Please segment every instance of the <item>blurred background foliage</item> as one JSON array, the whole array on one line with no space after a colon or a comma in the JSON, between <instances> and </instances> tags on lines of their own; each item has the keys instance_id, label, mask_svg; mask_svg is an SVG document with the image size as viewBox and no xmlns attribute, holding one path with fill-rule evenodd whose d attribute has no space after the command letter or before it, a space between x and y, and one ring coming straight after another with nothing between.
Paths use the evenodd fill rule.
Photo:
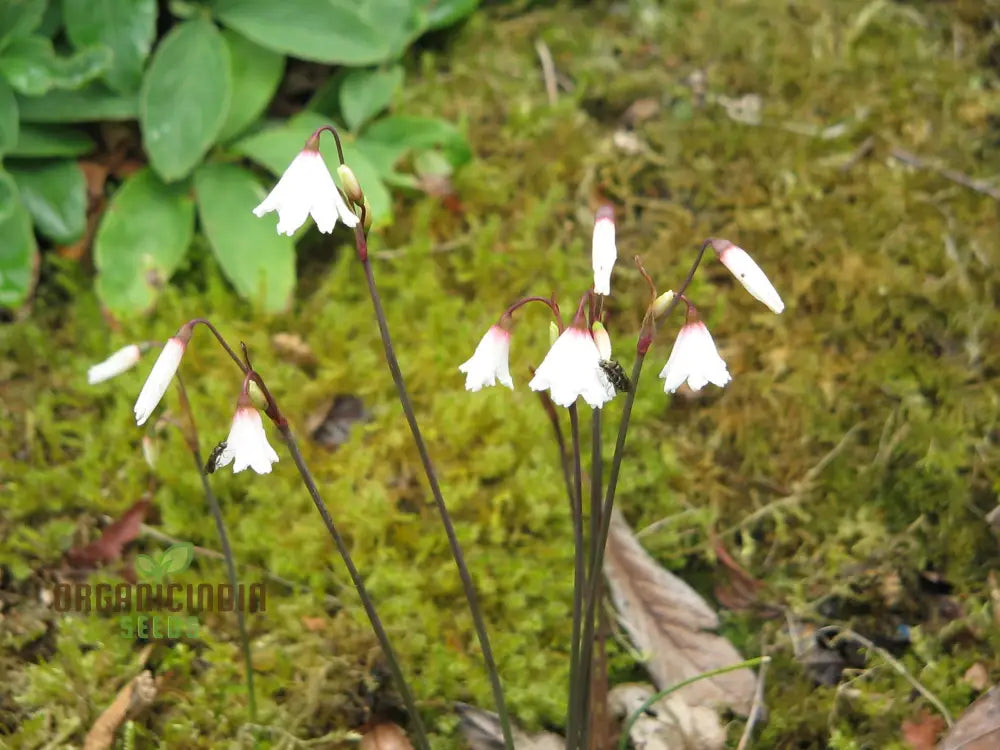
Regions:
<instances>
[{"instance_id":1,"label":"blurred background foliage","mask_svg":"<svg viewBox=\"0 0 1000 750\"><path fill-rule=\"evenodd\" d=\"M279 176L314 127L334 121L347 133L346 156L364 186L376 221L391 222L389 187L416 189L421 177L445 177L470 157L465 139L454 126L436 117L387 116L372 122L390 106L405 81L400 56L422 35L454 23L476 8L479 0L219 0L210 3L146 0L2 0L0 16L0 307L18 307L29 299L38 270L38 240L62 253L83 254L92 246L98 296L111 315L148 311L159 289L182 264L198 226L223 273L240 294L262 309L274 313L288 307L295 287L294 239L260 232L245 206L258 203L265 193L252 164ZM280 100L308 96L296 118L274 117L275 102L289 59L326 64L321 77L298 85Z\"/></svg>"},{"instance_id":2,"label":"blurred background foliage","mask_svg":"<svg viewBox=\"0 0 1000 750\"><path fill-rule=\"evenodd\" d=\"M421 176L418 145L393 166L418 182L386 194L392 217L372 234L372 253L406 376L485 606L512 711L527 729L563 726L569 627L571 533L550 427L526 383L549 343L544 317L519 317L511 363L516 389L465 393L457 367L512 298L556 290L565 311L589 283L592 212L605 199L617 207L620 255L608 308L616 355L627 363L647 291L627 259L639 253L662 290L678 284L704 236L726 236L754 254L783 295L788 310L776 317L743 292L717 263L707 265L691 290L735 379L726 389L666 397L656 377L674 333L665 323L642 374L618 499L645 547L721 609L725 633L747 656L767 651L775 657L765 688L768 716L756 748L909 748L902 727L933 711L892 668L857 653L825 653L837 666L834 682L819 680L787 627L849 626L886 647L956 715L1000 676L1000 553L988 518L1000 492L1000 288L996 167L1000 160L1000 7L980 0L890 2L562 1L489 3L454 27L422 36L395 62L373 67L386 80L405 71L388 113L359 128L357 141L403 120L407 134L453 122L466 138L421 135L437 162L466 163L444 180ZM45 250L32 303L0 330L0 598L0 728L13 748L77 743L135 670L140 644L120 637L115 618L56 614L44 601L71 548L93 540L140 497L153 501L147 528L121 562L166 548L154 532L218 549L195 472L177 434L156 430L159 461L147 469L130 409L152 361L98 388L86 386L86 368L128 342L164 338L193 316L208 315L234 340L245 340L288 415L397 643L439 747L455 747L454 699L489 707L489 691L458 581L388 375L349 233L322 236L308 228L297 245L295 303L273 313L240 295L206 237L196 233L149 316L122 315L108 326L89 256ZM309 500L285 456L269 477L214 475L243 578L258 581L266 569L308 589L272 587L266 615L250 617L261 717L276 748L338 732L369 719L381 674L363 613ZM209 748L233 745L246 716L235 622L219 615L205 620L196 641L158 645L149 661L167 687L135 731L147 745ZM324 82L354 70L289 59L268 113L281 122L233 136L190 178L167 183L142 153L135 123L125 126L128 159L150 166L125 187L178 196L154 204L165 213L198 214L190 185L248 173L244 153L263 170L238 201L242 218L306 139L318 112L352 123ZM207 449L226 435L240 382L224 356L199 332L182 366ZM338 396L360 399L364 418L334 450L318 432ZM632 654L611 642L612 681L645 679ZM137 106L79 128L102 154L101 133L123 132L108 118L136 117ZM183 582L221 580L222 563L199 555ZM273 237L273 223L258 219L239 256ZM756 583L747 591L719 555L722 548ZM605 442L613 440L621 402L605 409ZM547 92L539 52L552 54L554 88ZM50 93L40 99L17 95L21 116ZM206 19L194 13L178 23L205 29ZM120 579L114 565L89 580ZM250 27L227 27L254 45Z\"/></svg>"}]
</instances>

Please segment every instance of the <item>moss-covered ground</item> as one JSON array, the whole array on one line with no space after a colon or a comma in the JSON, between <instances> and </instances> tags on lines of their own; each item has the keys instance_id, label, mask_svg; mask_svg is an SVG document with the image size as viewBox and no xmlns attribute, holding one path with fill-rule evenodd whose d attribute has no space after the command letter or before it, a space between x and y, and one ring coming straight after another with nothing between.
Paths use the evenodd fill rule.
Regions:
<instances>
[{"instance_id":1,"label":"moss-covered ground","mask_svg":"<svg viewBox=\"0 0 1000 750\"><path fill-rule=\"evenodd\" d=\"M774 654L765 693L770 716L755 745L764 748L903 748L901 722L933 707L879 657L848 654L850 685L816 686L791 647L786 623L846 625L886 646L955 715L978 693L962 676L979 661L992 681L1000 674L1000 622L990 581L1000 557L985 515L997 504L1000 337L997 204L989 184L963 185L952 178L988 178L1000 157L995 4L974 2L701 2L624 2L492 5L413 52L399 111L448 117L465 124L477 158L453 179L459 205L430 196L399 196L396 223L373 239L377 270L402 365L484 603L511 709L525 728L563 726L571 586L571 533L550 426L526 383L548 344L547 321L537 312L521 316L511 357L516 389L465 393L457 368L504 306L521 295L557 293L566 312L590 282L589 237L593 210L603 197L617 206L620 255L608 328L626 365L647 292L628 259L638 252L662 290L678 284L702 238L725 236L752 252L782 293L788 310L776 317L743 292L718 263L709 263L691 287L735 379L726 389L667 397L656 380L674 333L665 325L643 372L618 499L637 530L662 520L641 539L655 556L710 598L733 577L716 559L717 542L763 585L753 602L725 597L724 631L746 655ZM87 265L47 255L31 313L0 328L0 503L0 676L0 741L18 749L79 745L91 724L133 674L141 644L120 635L117 618L54 613L40 598L55 580L65 551L98 537L101 525L144 496L154 503L147 523L164 534L217 550L218 541L184 443L170 431L161 434L155 470L144 463L130 408L153 359L107 385L86 386L86 367L129 341L165 338L191 316L209 316L232 340L244 340L303 441L305 456L371 587L440 747L456 744L451 702L490 706L489 690L457 577L387 372L359 266L344 232L303 246L295 308L281 317L261 318L235 296L207 253L199 253L165 290L153 315L108 324L101 315ZM309 587L294 593L272 584L265 613L249 616L261 717L275 747L329 735L322 747L368 719L378 682L377 651L351 584L287 455L270 476L214 474L244 580L259 580L262 568ZM197 639L157 646L148 659L162 683L154 707L135 724L137 747L233 747L247 714L235 620L222 614L204 617ZM205 449L225 437L240 382L231 364L201 331L182 363ZM360 395L372 416L335 452L310 442L303 424L335 394ZM279 331L301 335L318 363L300 367L271 344ZM550 104L535 44L544 40L563 86ZM200 556L180 581L224 581L223 564ZM630 656L612 645L613 679L641 677ZM165 543L143 534L124 556L162 549ZM621 400L606 408L605 438L611 446ZM115 565L90 579L117 581Z\"/></svg>"}]
</instances>

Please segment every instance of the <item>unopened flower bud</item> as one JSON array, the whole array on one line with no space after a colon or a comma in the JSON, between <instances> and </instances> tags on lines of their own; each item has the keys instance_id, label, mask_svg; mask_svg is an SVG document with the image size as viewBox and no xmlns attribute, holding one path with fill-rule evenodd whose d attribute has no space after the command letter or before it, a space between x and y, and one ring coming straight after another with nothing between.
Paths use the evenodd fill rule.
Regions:
<instances>
[{"instance_id":1,"label":"unopened flower bud","mask_svg":"<svg viewBox=\"0 0 1000 750\"><path fill-rule=\"evenodd\" d=\"M369 203L366 197L363 198L364 218L364 230L367 234L371 230L373 219L372 211Z\"/></svg>"},{"instance_id":2,"label":"unopened flower bud","mask_svg":"<svg viewBox=\"0 0 1000 750\"><path fill-rule=\"evenodd\" d=\"M252 404L256 407L262 410L266 410L268 406L267 399L258 385L254 380L250 380L247 384L247 394Z\"/></svg>"},{"instance_id":3,"label":"unopened flower bud","mask_svg":"<svg viewBox=\"0 0 1000 750\"><path fill-rule=\"evenodd\" d=\"M554 321L550 321L549 328L549 332L550 346L552 346L559 337L560 333L557 325Z\"/></svg>"},{"instance_id":4,"label":"unopened flower bud","mask_svg":"<svg viewBox=\"0 0 1000 750\"><path fill-rule=\"evenodd\" d=\"M608 332L600 321L593 323L592 328L593 336L602 360L610 360L612 352L610 338Z\"/></svg>"},{"instance_id":5,"label":"unopened flower bud","mask_svg":"<svg viewBox=\"0 0 1000 750\"><path fill-rule=\"evenodd\" d=\"M667 308L672 301L675 295L672 290L669 290L657 297L652 306L653 312L656 317L660 317L665 313Z\"/></svg>"},{"instance_id":6,"label":"unopened flower bud","mask_svg":"<svg viewBox=\"0 0 1000 750\"><path fill-rule=\"evenodd\" d=\"M353 171L347 164L341 164L337 169L337 173L343 188L348 198L356 204L361 205L364 200L364 195L360 185Z\"/></svg>"}]
</instances>

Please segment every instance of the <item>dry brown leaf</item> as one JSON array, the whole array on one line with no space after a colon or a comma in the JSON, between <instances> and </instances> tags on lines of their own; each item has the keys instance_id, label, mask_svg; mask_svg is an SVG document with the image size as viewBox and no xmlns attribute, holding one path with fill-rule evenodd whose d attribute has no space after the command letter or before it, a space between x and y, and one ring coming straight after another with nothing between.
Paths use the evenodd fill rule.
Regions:
<instances>
[{"instance_id":1,"label":"dry brown leaf","mask_svg":"<svg viewBox=\"0 0 1000 750\"><path fill-rule=\"evenodd\" d=\"M612 599L635 646L647 655L646 667L659 690L708 671L741 662L743 658L726 639L710 631L718 627L718 616L691 587L656 563L641 546L620 514L616 512L613 517L605 556L604 571ZM752 704L756 681L752 670L743 669L695 682L678 692L689 706L727 706L745 717Z\"/></svg>"},{"instance_id":2,"label":"dry brown leaf","mask_svg":"<svg viewBox=\"0 0 1000 750\"><path fill-rule=\"evenodd\" d=\"M1000 687L994 686L991 690L975 701L951 728L939 744L937 750L996 750L1000 745Z\"/></svg>"},{"instance_id":3,"label":"dry brown leaf","mask_svg":"<svg viewBox=\"0 0 1000 750\"><path fill-rule=\"evenodd\" d=\"M715 710L704 706L691 706L676 692L646 707L632 725L628 736L634 750L721 750L725 747L726 733ZM609 692L608 702L612 712L624 720L636 713L655 692L654 688L647 684L625 684L617 686Z\"/></svg>"},{"instance_id":4,"label":"dry brown leaf","mask_svg":"<svg viewBox=\"0 0 1000 750\"><path fill-rule=\"evenodd\" d=\"M989 673L985 665L981 662L976 662L967 669L963 676L963 680L975 690L982 691L988 687L989 683Z\"/></svg>"},{"instance_id":5,"label":"dry brown leaf","mask_svg":"<svg viewBox=\"0 0 1000 750\"><path fill-rule=\"evenodd\" d=\"M103 563L113 562L121 557L124 546L138 537L142 523L151 506L149 500L140 500L135 503L117 520L105 528L100 538L81 548L73 548L66 553L66 559L73 566L79 568L90 568Z\"/></svg>"},{"instance_id":6,"label":"dry brown leaf","mask_svg":"<svg viewBox=\"0 0 1000 750\"><path fill-rule=\"evenodd\" d=\"M946 725L944 718L937 714L931 714L925 709L913 718L904 720L902 724L902 731L903 739L912 750L934 750L937 738Z\"/></svg>"},{"instance_id":7,"label":"dry brown leaf","mask_svg":"<svg viewBox=\"0 0 1000 750\"><path fill-rule=\"evenodd\" d=\"M460 718L460 730L472 750L501 750L505 747L498 716L494 713L458 701L454 707ZM552 732L541 732L530 736L516 726L511 726L515 750L562 750L565 746L565 739Z\"/></svg>"},{"instance_id":8,"label":"dry brown leaf","mask_svg":"<svg viewBox=\"0 0 1000 750\"><path fill-rule=\"evenodd\" d=\"M127 718L136 716L152 703L158 691L150 670L144 670L121 689L114 700L97 719L84 739L84 750L107 750L112 746L117 730Z\"/></svg>"},{"instance_id":9,"label":"dry brown leaf","mask_svg":"<svg viewBox=\"0 0 1000 750\"><path fill-rule=\"evenodd\" d=\"M403 729L398 725L392 722L381 722L373 726L363 734L360 743L361 750L413 750L413 747Z\"/></svg>"}]
</instances>

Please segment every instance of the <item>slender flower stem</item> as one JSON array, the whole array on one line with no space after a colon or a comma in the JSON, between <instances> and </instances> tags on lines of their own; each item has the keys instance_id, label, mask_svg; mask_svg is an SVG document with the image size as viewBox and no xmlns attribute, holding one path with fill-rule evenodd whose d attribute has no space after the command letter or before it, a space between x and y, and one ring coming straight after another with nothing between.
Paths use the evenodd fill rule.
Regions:
<instances>
[{"instance_id":1,"label":"slender flower stem","mask_svg":"<svg viewBox=\"0 0 1000 750\"><path fill-rule=\"evenodd\" d=\"M344 562L384 654L394 681L413 723L420 750L430 750L428 738L410 689L402 674L398 659L368 591L344 541L336 527L325 503L320 495L313 478L305 463L298 446L289 426L285 423L279 427L293 460L320 515Z\"/></svg>"},{"instance_id":2,"label":"slender flower stem","mask_svg":"<svg viewBox=\"0 0 1000 750\"><path fill-rule=\"evenodd\" d=\"M582 508L582 477L579 421L577 405L573 403L568 409L570 418L573 456L573 470L574 486L572 516L574 543L574 574L573 607L567 745L570 750L575 747L581 732L581 693L585 691L582 658L582 643L581 639L583 608L583 593L586 577Z\"/></svg>"},{"instance_id":3,"label":"slender flower stem","mask_svg":"<svg viewBox=\"0 0 1000 750\"><path fill-rule=\"evenodd\" d=\"M200 451L198 434L194 416L183 380L178 372L176 377L181 411L186 414L187 424L180 427L192 456L201 481L202 487L215 523L227 571L228 581L234 592L238 590L238 582L233 555L221 510L216 496L209 483ZM256 722L256 703L251 652L243 608L238 606L235 608L245 671L245 678L248 696L248 713L251 724Z\"/></svg>"},{"instance_id":4,"label":"slender flower stem","mask_svg":"<svg viewBox=\"0 0 1000 750\"><path fill-rule=\"evenodd\" d=\"M437 479L436 473L417 421L394 350L383 306L377 288L367 250L367 242L360 224L355 229L358 254L363 266L369 291L381 336L387 363L401 404L419 454L460 576L491 684L494 700L501 725L506 750L514 750L513 737L503 691L474 585Z\"/></svg>"},{"instance_id":5,"label":"slender flower stem","mask_svg":"<svg viewBox=\"0 0 1000 750\"><path fill-rule=\"evenodd\" d=\"M601 409L593 409L591 424L591 473L590 524L589 543L587 559L588 569L588 581L600 580L600 571L593 568L596 557L596 545L599 539L601 526L602 468ZM585 621L584 630L590 637L584 637L581 642L581 651L586 650L588 654L582 658L582 675L583 687L580 698L581 704L581 750L588 750L591 723L593 650L595 645L592 641L595 623ZM584 617L593 619L597 613L584 610Z\"/></svg>"},{"instance_id":6,"label":"slender flower stem","mask_svg":"<svg viewBox=\"0 0 1000 750\"><path fill-rule=\"evenodd\" d=\"M206 475L200 451L194 451L193 456L201 481L204 493L208 501L215 523L227 569L227 576L234 592L238 590L238 582L233 557L219 504ZM256 723L256 705L253 670L249 640L245 619L245 613L242 607L235 607L242 652L244 662L249 704L248 709L251 723Z\"/></svg>"}]
</instances>

